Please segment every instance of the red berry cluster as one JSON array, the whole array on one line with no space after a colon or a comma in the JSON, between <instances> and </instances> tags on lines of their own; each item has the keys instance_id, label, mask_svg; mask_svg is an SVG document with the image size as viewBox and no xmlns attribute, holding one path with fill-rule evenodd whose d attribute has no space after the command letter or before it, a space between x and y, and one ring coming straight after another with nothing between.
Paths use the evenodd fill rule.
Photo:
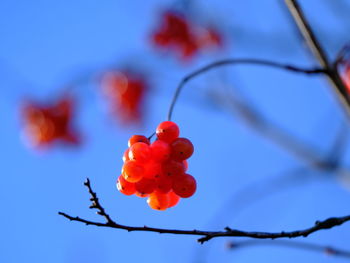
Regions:
<instances>
[{"instance_id":1,"label":"red berry cluster","mask_svg":"<svg viewBox=\"0 0 350 263\"><path fill-rule=\"evenodd\" d=\"M21 110L25 133L29 139L31 144L36 147L46 147L58 140L62 141L66 143L75 145L79 143L80 139L77 133L72 129L71 125L74 106L74 102L71 96L65 95L54 104L49 106L43 106L37 103L29 101L25 102Z\"/></svg>"},{"instance_id":2,"label":"red berry cluster","mask_svg":"<svg viewBox=\"0 0 350 263\"><path fill-rule=\"evenodd\" d=\"M196 190L196 181L193 176L186 173L188 165L186 160L193 154L194 148L190 140L179 137L179 128L174 122L166 121L159 124L156 131L157 139L151 144L149 140L145 136L139 135L135 135L130 138L128 142L129 147L125 152L123 156L124 166L123 164L122 172L117 181L117 187L120 192L126 195L130 195L134 194L140 197L148 197L147 201L150 207L157 210L165 210L176 205L181 197L187 198L193 195Z\"/></svg>"},{"instance_id":3,"label":"red berry cluster","mask_svg":"<svg viewBox=\"0 0 350 263\"><path fill-rule=\"evenodd\" d=\"M164 48L172 48L179 52L183 59L188 59L192 57L200 50L212 46L220 46L222 43L222 39L219 33L213 28L201 28L195 25L181 15L173 11L169 11L163 14L163 20L161 26L154 32L153 36L153 41L155 45Z\"/></svg>"},{"instance_id":4,"label":"red berry cluster","mask_svg":"<svg viewBox=\"0 0 350 263\"><path fill-rule=\"evenodd\" d=\"M122 72L118 71L105 73L102 79L102 90L106 96L109 101L110 107L113 115L118 115L122 122L126 124L131 123L139 122L141 119L141 109L142 103L147 87L146 83L144 79L140 74L136 74L126 70Z\"/></svg>"}]
</instances>

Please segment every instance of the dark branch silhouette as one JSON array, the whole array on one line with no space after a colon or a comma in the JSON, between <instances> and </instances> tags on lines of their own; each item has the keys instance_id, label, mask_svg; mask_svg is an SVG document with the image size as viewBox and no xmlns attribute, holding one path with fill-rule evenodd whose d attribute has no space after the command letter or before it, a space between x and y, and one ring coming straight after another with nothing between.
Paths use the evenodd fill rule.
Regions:
<instances>
[{"instance_id":1,"label":"dark branch silhouette","mask_svg":"<svg viewBox=\"0 0 350 263\"><path fill-rule=\"evenodd\" d=\"M147 226L138 227L123 225L119 224L112 220L100 203L96 193L92 190L89 179L83 184L88 188L92 203L90 207L92 209L97 209L97 213L106 219L105 223L96 222L80 218L81 217L74 217L60 211L59 214L72 221L84 223L87 225L93 225L102 227L106 227L125 230L129 232L134 231L152 232L182 235L191 235L202 236L198 240L198 242L203 243L217 237L246 237L258 239L268 239L287 238L306 237L311 234L320 230L329 229L342 224L350 220L350 216L338 217L332 217L322 221L316 221L314 226L302 230L298 230L287 232L283 231L275 233L265 232L250 232L239 230L229 228L231 227L227 227L222 231L215 231L191 230L185 230L169 229L149 227Z\"/></svg>"}]
</instances>

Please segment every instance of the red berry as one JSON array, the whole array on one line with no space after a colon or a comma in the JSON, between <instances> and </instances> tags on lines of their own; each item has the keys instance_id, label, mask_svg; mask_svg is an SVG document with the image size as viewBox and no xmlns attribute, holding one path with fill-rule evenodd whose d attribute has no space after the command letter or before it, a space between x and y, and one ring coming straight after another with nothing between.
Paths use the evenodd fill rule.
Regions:
<instances>
[{"instance_id":1,"label":"red berry","mask_svg":"<svg viewBox=\"0 0 350 263\"><path fill-rule=\"evenodd\" d=\"M167 194L168 195L169 201L168 208L175 206L179 202L180 198L178 195L177 195L172 191Z\"/></svg>"},{"instance_id":2,"label":"red berry","mask_svg":"<svg viewBox=\"0 0 350 263\"><path fill-rule=\"evenodd\" d=\"M170 148L169 144L165 142L160 140L157 140L153 142L150 147L152 152L152 158L157 161L159 161L161 162L166 160L169 159L170 155Z\"/></svg>"},{"instance_id":3,"label":"red berry","mask_svg":"<svg viewBox=\"0 0 350 263\"><path fill-rule=\"evenodd\" d=\"M129 153L129 148L126 150L125 151L123 155L123 159L122 157L123 162L125 162L129 160L130 160L128 155Z\"/></svg>"},{"instance_id":4,"label":"red berry","mask_svg":"<svg viewBox=\"0 0 350 263\"><path fill-rule=\"evenodd\" d=\"M158 138L159 139L166 142L170 143L171 142L179 136L179 128L176 123L169 121L165 121L161 123L160 123L157 128L156 130L156 134Z\"/></svg>"},{"instance_id":5,"label":"red berry","mask_svg":"<svg viewBox=\"0 0 350 263\"><path fill-rule=\"evenodd\" d=\"M169 176L163 175L156 179L156 189L158 192L165 193L169 193L172 188L173 184L173 180Z\"/></svg>"},{"instance_id":6,"label":"red berry","mask_svg":"<svg viewBox=\"0 0 350 263\"><path fill-rule=\"evenodd\" d=\"M183 198L187 198L191 196L195 193L196 189L196 181L193 176L192 176L188 174L184 174L184 175L177 177L173 184L173 189L174 193Z\"/></svg>"},{"instance_id":7,"label":"red berry","mask_svg":"<svg viewBox=\"0 0 350 263\"><path fill-rule=\"evenodd\" d=\"M149 142L148 138L142 135L133 135L128 141L128 146L130 147L134 144L138 142L142 142L147 144L150 145L150 140Z\"/></svg>"},{"instance_id":8,"label":"red berry","mask_svg":"<svg viewBox=\"0 0 350 263\"><path fill-rule=\"evenodd\" d=\"M141 180L135 183L135 188L138 194L142 195L149 194L150 194L155 190L156 186L156 181L152 179L142 178Z\"/></svg>"},{"instance_id":9,"label":"red berry","mask_svg":"<svg viewBox=\"0 0 350 263\"><path fill-rule=\"evenodd\" d=\"M192 145L191 141L185 138L176 138L171 144L171 158L172 158L180 161L188 159L193 153L194 151L193 143Z\"/></svg>"},{"instance_id":10,"label":"red berry","mask_svg":"<svg viewBox=\"0 0 350 263\"><path fill-rule=\"evenodd\" d=\"M129 182L135 182L140 181L144 174L144 168L136 162L134 161L126 161L123 166L122 170L122 174L125 179Z\"/></svg>"},{"instance_id":11,"label":"red berry","mask_svg":"<svg viewBox=\"0 0 350 263\"><path fill-rule=\"evenodd\" d=\"M131 195L135 193L135 184L130 182L126 181L122 175L121 174L118 178L117 183L117 189L122 193L125 195Z\"/></svg>"},{"instance_id":12,"label":"red berry","mask_svg":"<svg viewBox=\"0 0 350 263\"><path fill-rule=\"evenodd\" d=\"M144 164L144 166L145 172L144 177L150 179L155 179L160 177L162 173L161 166L161 164L152 160L150 160L150 161Z\"/></svg>"},{"instance_id":13,"label":"red berry","mask_svg":"<svg viewBox=\"0 0 350 263\"><path fill-rule=\"evenodd\" d=\"M169 198L167 194L160 193L158 192L153 192L149 197L147 201L148 205L153 209L158 210L165 210L168 208L169 202Z\"/></svg>"},{"instance_id":14,"label":"red berry","mask_svg":"<svg viewBox=\"0 0 350 263\"><path fill-rule=\"evenodd\" d=\"M164 175L174 178L180 175L184 174L185 170L183 163L175 160L170 160L162 164L162 171Z\"/></svg>"},{"instance_id":15,"label":"red berry","mask_svg":"<svg viewBox=\"0 0 350 263\"><path fill-rule=\"evenodd\" d=\"M148 145L145 143L141 142L137 142L130 147L129 152L129 159L132 160L139 161L137 162L143 163L147 162L151 157L151 151L149 145Z\"/></svg>"}]
</instances>

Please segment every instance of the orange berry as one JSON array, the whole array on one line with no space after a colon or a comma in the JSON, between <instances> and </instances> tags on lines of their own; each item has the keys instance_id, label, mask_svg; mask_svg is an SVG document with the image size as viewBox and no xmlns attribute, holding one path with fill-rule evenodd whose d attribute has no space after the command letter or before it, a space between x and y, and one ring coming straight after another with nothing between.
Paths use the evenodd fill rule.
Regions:
<instances>
[{"instance_id":1,"label":"orange berry","mask_svg":"<svg viewBox=\"0 0 350 263\"><path fill-rule=\"evenodd\" d=\"M135 193L135 184L130 182L126 181L122 175L121 174L118 178L117 183L117 189L122 193L125 195L131 195Z\"/></svg>"},{"instance_id":2,"label":"orange berry","mask_svg":"<svg viewBox=\"0 0 350 263\"><path fill-rule=\"evenodd\" d=\"M130 160L134 160L140 163L143 163L148 161L151 157L151 151L149 145L145 144L147 143L140 142L138 142L134 144L129 148L129 152L128 155Z\"/></svg>"},{"instance_id":3,"label":"orange berry","mask_svg":"<svg viewBox=\"0 0 350 263\"><path fill-rule=\"evenodd\" d=\"M158 210L165 210L168 208L169 202L169 198L167 194L156 192L155 192L151 194L150 195L147 201L148 205L153 209Z\"/></svg>"},{"instance_id":4,"label":"orange berry","mask_svg":"<svg viewBox=\"0 0 350 263\"><path fill-rule=\"evenodd\" d=\"M133 182L132 183L139 181L142 178L144 174L144 170L143 166L139 165L137 162L133 161L126 161L123 166L122 170L122 174L125 179L129 182Z\"/></svg>"},{"instance_id":5,"label":"orange berry","mask_svg":"<svg viewBox=\"0 0 350 263\"><path fill-rule=\"evenodd\" d=\"M173 192L172 190L170 193L169 191L168 195L167 193L169 200L168 208L172 207L178 204L178 203L180 199L180 197Z\"/></svg>"}]
</instances>

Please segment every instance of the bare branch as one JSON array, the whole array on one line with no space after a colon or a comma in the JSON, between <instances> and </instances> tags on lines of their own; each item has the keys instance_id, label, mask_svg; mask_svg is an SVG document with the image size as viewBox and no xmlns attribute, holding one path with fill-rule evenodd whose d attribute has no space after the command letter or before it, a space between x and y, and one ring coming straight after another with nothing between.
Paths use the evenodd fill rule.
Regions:
<instances>
[{"instance_id":1,"label":"bare branch","mask_svg":"<svg viewBox=\"0 0 350 263\"><path fill-rule=\"evenodd\" d=\"M336 93L338 98L346 112L348 117L350 117L350 97L347 93L345 86L340 77L337 71L336 65L337 61L335 63L331 63L327 57L325 51L321 46L308 22L299 5L297 0L285 0L287 6L296 23L306 42L309 48L312 52L321 65L325 70L328 80Z\"/></svg>"},{"instance_id":2,"label":"bare branch","mask_svg":"<svg viewBox=\"0 0 350 263\"><path fill-rule=\"evenodd\" d=\"M111 219L109 215L105 212L104 208L100 205L98 198L95 192L94 193L91 187L89 178L88 177L84 183L84 184L88 189L89 193L91 197L90 200L92 203L92 205L88 208L93 209L97 209L98 211L97 213L105 218L107 223L114 223Z\"/></svg>"},{"instance_id":3,"label":"bare branch","mask_svg":"<svg viewBox=\"0 0 350 263\"><path fill-rule=\"evenodd\" d=\"M158 228L149 227L145 226L139 227L128 226L119 224L112 220L99 202L96 193L94 193L91 187L89 179L83 184L88 188L93 204L90 208L96 208L99 214L106 219L106 223L95 222L83 219L79 217L74 217L62 212L58 213L71 221L75 221L83 223L87 225L93 225L101 227L106 227L125 230L129 232L134 231L152 232L172 234L183 235L191 235L202 236L198 240L198 242L203 243L217 237L246 237L258 239L268 239L287 238L306 237L311 234L320 230L329 229L342 224L350 220L350 216L336 217L329 218L323 221L316 221L315 225L309 228L288 232L283 232L285 231L275 233L263 232L250 232L233 229L226 227L224 231L213 231L191 230L182 230Z\"/></svg>"},{"instance_id":4,"label":"bare branch","mask_svg":"<svg viewBox=\"0 0 350 263\"><path fill-rule=\"evenodd\" d=\"M195 77L215 68L227 65L240 65L244 64L253 65L266 66L289 71L297 73L301 73L311 75L327 74L325 70L320 68L303 68L271 61L259 59L249 59L242 58L244 59L227 59L214 62L202 67L195 71L189 74L182 79L177 87L170 105L168 113L168 120L171 120L172 115L174 107L179 95L185 84Z\"/></svg>"}]
</instances>

